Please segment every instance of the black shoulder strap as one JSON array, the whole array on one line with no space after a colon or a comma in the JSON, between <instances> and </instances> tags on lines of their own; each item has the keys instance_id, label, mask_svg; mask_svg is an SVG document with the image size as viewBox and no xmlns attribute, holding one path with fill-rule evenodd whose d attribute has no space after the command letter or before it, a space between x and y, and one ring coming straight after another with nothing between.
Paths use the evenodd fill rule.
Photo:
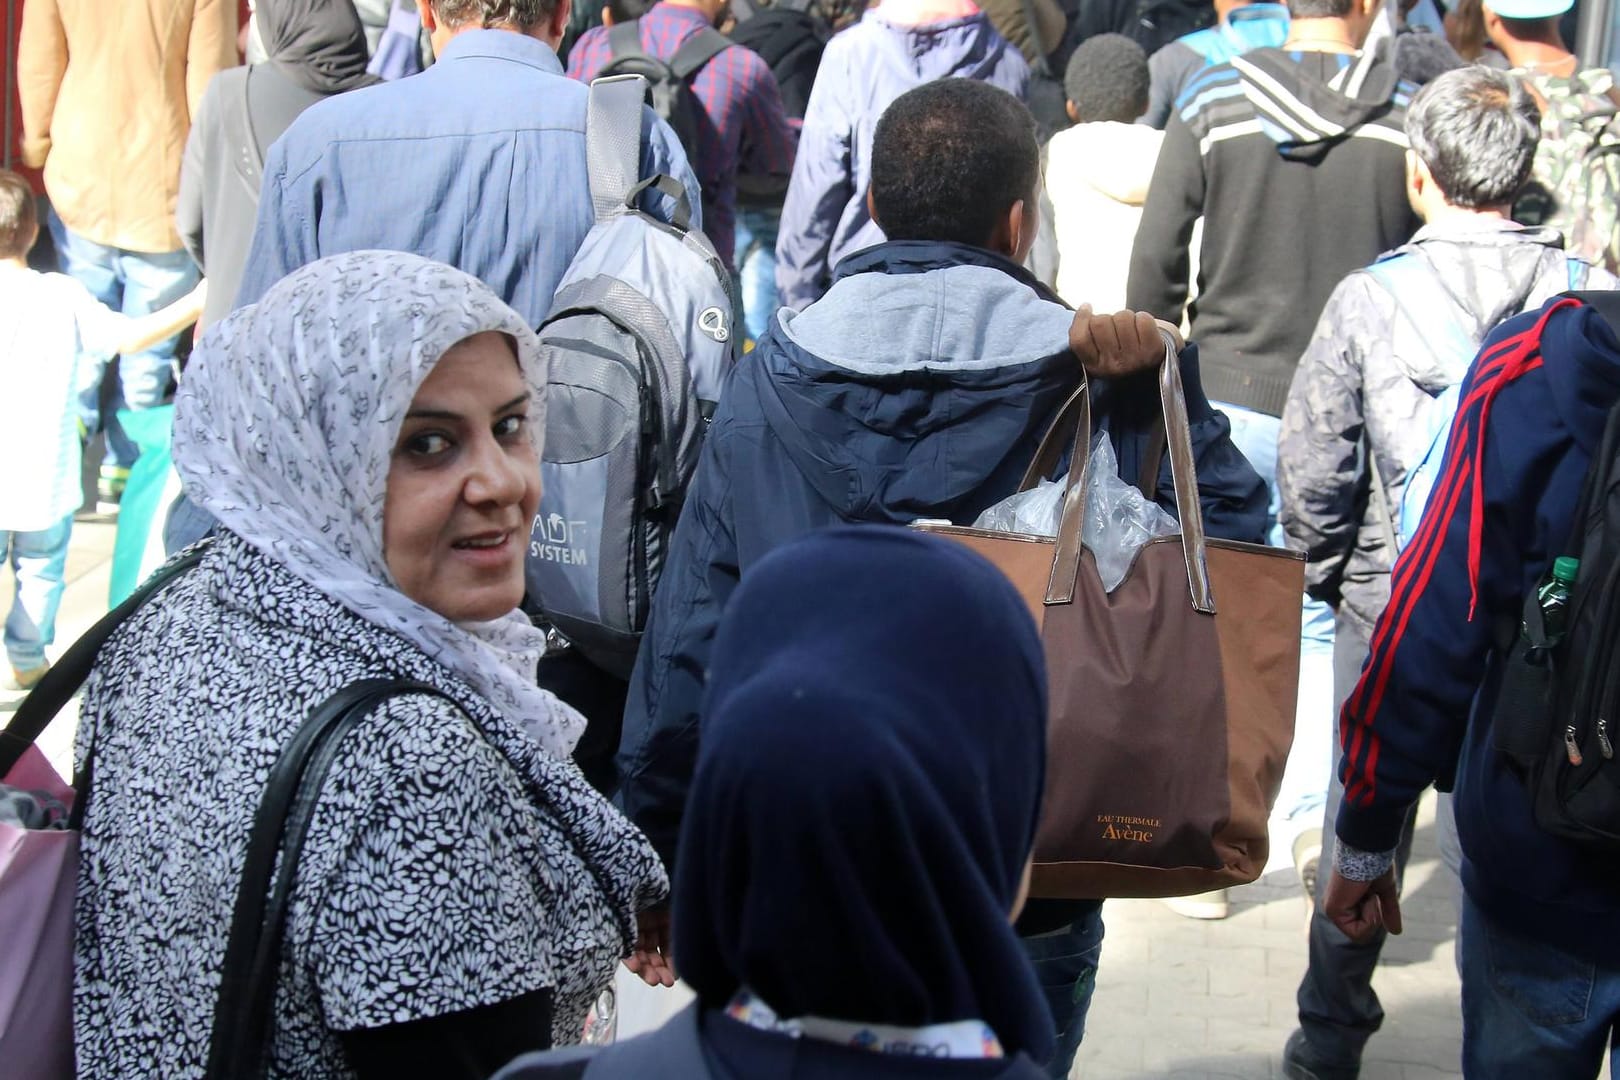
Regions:
<instances>
[{"instance_id":1,"label":"black shoulder strap","mask_svg":"<svg viewBox=\"0 0 1620 1080\"><path fill-rule=\"evenodd\" d=\"M201 561L212 541L204 541L160 568L133 593L76 640L29 694L0 735L0 777L4 777L80 688L92 669L102 646L119 626L154 595ZM75 786L79 788L79 803L83 803L87 794L75 777Z\"/></svg>"},{"instance_id":2,"label":"black shoulder strap","mask_svg":"<svg viewBox=\"0 0 1620 1080\"><path fill-rule=\"evenodd\" d=\"M1041 29L1035 0L1022 0L1022 12L1026 21L1029 38L1036 56L1030 66L1032 74L1042 78L1051 78L1052 74L1048 59L1049 48Z\"/></svg>"},{"instance_id":3,"label":"black shoulder strap","mask_svg":"<svg viewBox=\"0 0 1620 1080\"><path fill-rule=\"evenodd\" d=\"M612 60L629 59L652 59L640 46L639 19L615 24L609 29L608 37Z\"/></svg>"},{"instance_id":4,"label":"black shoulder strap","mask_svg":"<svg viewBox=\"0 0 1620 1080\"><path fill-rule=\"evenodd\" d=\"M1607 486L1606 473L1620 448L1620 405L1611 410L1599 450L1593 459L1577 504L1569 547L1579 554L1594 510L1601 515L1602 503ZM1620 291L1597 290L1593 291L1571 291L1564 294L1592 308L1606 321L1612 333L1620 340Z\"/></svg>"},{"instance_id":5,"label":"black shoulder strap","mask_svg":"<svg viewBox=\"0 0 1620 1080\"><path fill-rule=\"evenodd\" d=\"M277 985L286 914L303 842L326 774L335 760L342 738L387 698L407 694L426 694L449 699L442 691L422 682L380 678L359 681L339 691L312 712L277 758L255 817L235 904L223 963L206 1076L213 1080L261 1078L267 1074L274 1026L272 1011ZM270 886L278 851L282 860Z\"/></svg>"},{"instance_id":6,"label":"black shoulder strap","mask_svg":"<svg viewBox=\"0 0 1620 1080\"><path fill-rule=\"evenodd\" d=\"M262 182L262 173L264 165L264 156L259 144L253 119L252 101L250 88L254 65L248 65L245 69L242 84L241 104L243 125L241 129L245 134L247 146L247 154L243 161L251 164L253 175L245 178L254 183Z\"/></svg>"},{"instance_id":7,"label":"black shoulder strap","mask_svg":"<svg viewBox=\"0 0 1620 1080\"><path fill-rule=\"evenodd\" d=\"M735 44L712 27L706 26L681 46L670 60L668 65L681 80L689 79L719 53Z\"/></svg>"}]
</instances>

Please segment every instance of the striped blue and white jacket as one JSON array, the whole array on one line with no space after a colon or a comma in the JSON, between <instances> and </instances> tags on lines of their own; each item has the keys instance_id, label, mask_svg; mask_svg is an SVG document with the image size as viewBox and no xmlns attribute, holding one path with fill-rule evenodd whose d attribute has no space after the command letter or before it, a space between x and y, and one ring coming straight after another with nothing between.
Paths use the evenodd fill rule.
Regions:
<instances>
[{"instance_id":1,"label":"striped blue and white jacket","mask_svg":"<svg viewBox=\"0 0 1620 1080\"><path fill-rule=\"evenodd\" d=\"M1399 83L1383 48L1352 55L1261 48L1204 71L1188 86L1170 121L1133 250L1126 305L1178 322L1188 298L1188 247L1196 219L1204 217L1197 299L1191 309L1191 328L1202 349L1207 389L1211 397L1275 416L1281 414L1293 372L1332 289L1346 275L1408 239L1418 226L1405 194L1403 121L1410 88Z\"/></svg>"}]
</instances>

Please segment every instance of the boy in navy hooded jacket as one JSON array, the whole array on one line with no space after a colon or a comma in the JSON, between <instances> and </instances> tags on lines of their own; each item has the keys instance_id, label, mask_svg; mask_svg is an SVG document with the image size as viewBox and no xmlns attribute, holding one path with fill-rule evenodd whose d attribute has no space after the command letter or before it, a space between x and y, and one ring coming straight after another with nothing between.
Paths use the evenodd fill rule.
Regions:
<instances>
[{"instance_id":1,"label":"boy in navy hooded jacket","mask_svg":"<svg viewBox=\"0 0 1620 1080\"><path fill-rule=\"evenodd\" d=\"M1540 830L1533 820L1528 788L1492 744L1491 719L1500 685L1503 655L1494 641L1498 624L1518 622L1525 594L1539 585L1556 557L1569 554L1576 504L1610 411L1620 400L1620 339L1595 309L1566 297L1505 322L1488 337L1464 382L1444 464L1418 531L1395 565L1390 601L1374 633L1371 654L1341 717L1341 773L1347 792L1338 817L1334 872L1323 899L1324 913L1352 938L1370 938L1380 925L1399 933L1400 915L1391 856L1407 814L1426 786L1452 787L1465 893L1459 936L1466 1077L1596 1077L1620 1027L1620 866Z\"/></svg>"},{"instance_id":2,"label":"boy in navy hooded jacket","mask_svg":"<svg viewBox=\"0 0 1620 1080\"><path fill-rule=\"evenodd\" d=\"M737 366L714 417L668 558L632 679L618 762L621 804L673 868L678 830L697 755L700 706L715 628L738 581L768 552L816 529L847 522L905 524L922 517L969 523L988 506L1012 494L1059 405L1076 388L1082 372L1069 342L1087 326L1021 267L1036 234L1039 158L1033 119L1016 97L978 81L947 78L910 91L888 108L875 133L870 202L890 241L846 257L826 295L801 313L780 311L757 348ZM1266 526L1266 488L1229 439L1228 421L1210 407L1199 383L1195 349L1186 349L1181 362L1206 526L1210 535L1260 542ZM1113 439L1123 477L1138 477L1160 409L1156 378L1148 371L1110 383L1094 379L1094 414ZM1093 969L1102 930L1094 906L1027 914L1045 929L1081 924L1083 941L1051 943L1065 960L1090 954L1053 994L1064 1073L1078 1041L1087 995L1071 992ZM1168 458L1160 469L1158 502L1175 512Z\"/></svg>"}]
</instances>

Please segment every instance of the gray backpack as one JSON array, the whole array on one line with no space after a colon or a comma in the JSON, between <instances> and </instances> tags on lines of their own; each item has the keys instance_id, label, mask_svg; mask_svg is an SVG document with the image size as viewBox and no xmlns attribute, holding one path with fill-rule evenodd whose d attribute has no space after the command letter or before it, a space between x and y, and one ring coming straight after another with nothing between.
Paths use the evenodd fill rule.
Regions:
<instances>
[{"instance_id":1,"label":"gray backpack","mask_svg":"<svg viewBox=\"0 0 1620 1080\"><path fill-rule=\"evenodd\" d=\"M526 573L529 597L545 620L603 670L628 678L708 420L735 359L731 277L709 239L690 227L690 196L671 176L639 177L645 81L636 75L599 79L591 85L586 127L589 180L596 220L565 275L539 334L549 373L541 503L533 525ZM666 224L636 208L649 188L675 201L674 224Z\"/></svg>"}]
</instances>

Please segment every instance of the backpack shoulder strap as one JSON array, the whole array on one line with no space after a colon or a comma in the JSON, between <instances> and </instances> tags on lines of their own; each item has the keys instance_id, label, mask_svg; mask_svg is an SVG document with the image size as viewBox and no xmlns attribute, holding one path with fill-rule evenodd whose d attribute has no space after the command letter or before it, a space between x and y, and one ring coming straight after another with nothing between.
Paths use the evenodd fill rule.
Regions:
<instances>
[{"instance_id":1,"label":"backpack shoulder strap","mask_svg":"<svg viewBox=\"0 0 1620 1080\"><path fill-rule=\"evenodd\" d=\"M264 157L257 140L257 136L252 113L251 81L255 65L247 65L244 70L239 106L241 110L241 129L245 134L247 153L243 163L251 163L251 175L244 175L244 179L251 185L257 185L262 182L262 173L264 165Z\"/></svg>"},{"instance_id":2,"label":"backpack shoulder strap","mask_svg":"<svg viewBox=\"0 0 1620 1080\"><path fill-rule=\"evenodd\" d=\"M1036 55L1030 66L1032 74L1041 78L1051 78L1052 74L1048 59L1049 53L1049 46L1041 29L1035 0L1021 0L1021 11L1026 22L1030 43Z\"/></svg>"},{"instance_id":3,"label":"backpack shoulder strap","mask_svg":"<svg viewBox=\"0 0 1620 1080\"><path fill-rule=\"evenodd\" d=\"M719 53L733 46L733 42L711 27L706 26L681 46L670 60L668 65L681 80L689 79Z\"/></svg>"},{"instance_id":4,"label":"backpack shoulder strap","mask_svg":"<svg viewBox=\"0 0 1620 1080\"><path fill-rule=\"evenodd\" d=\"M618 23L609 29L608 36L611 57L615 60L626 58L646 59L649 55L641 48L639 30L639 19Z\"/></svg>"},{"instance_id":5,"label":"backpack shoulder strap","mask_svg":"<svg viewBox=\"0 0 1620 1080\"><path fill-rule=\"evenodd\" d=\"M646 80L635 74L597 79L590 84L586 125L587 158L589 187L597 221L602 221L624 207L630 191L638 182L640 169L642 109L647 87Z\"/></svg>"},{"instance_id":6,"label":"backpack shoulder strap","mask_svg":"<svg viewBox=\"0 0 1620 1080\"><path fill-rule=\"evenodd\" d=\"M333 764L344 736L388 698L409 694L429 695L454 701L429 684L392 678L373 678L348 685L320 704L300 726L273 765L250 834L221 970L221 984L215 1012L206 1076L212 1080L263 1077L267 1074L274 1027L272 1008L278 982L286 917L302 846L326 775Z\"/></svg>"}]
</instances>

